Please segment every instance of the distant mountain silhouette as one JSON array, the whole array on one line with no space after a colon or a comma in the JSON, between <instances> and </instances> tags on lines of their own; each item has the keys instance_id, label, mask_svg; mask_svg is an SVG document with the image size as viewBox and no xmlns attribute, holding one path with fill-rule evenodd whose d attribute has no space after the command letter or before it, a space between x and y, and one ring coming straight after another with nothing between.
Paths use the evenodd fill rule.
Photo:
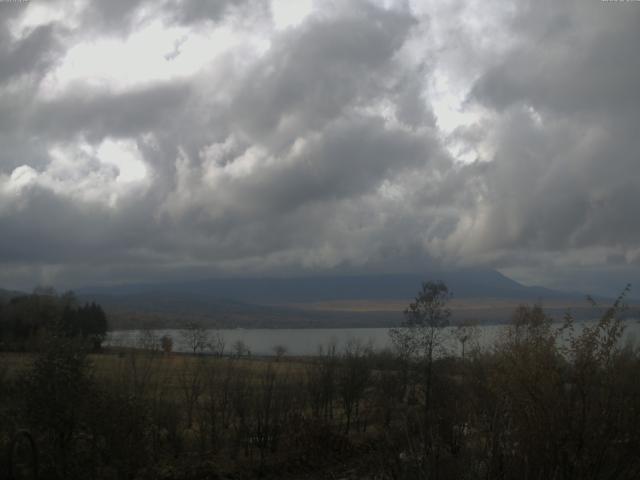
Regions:
<instances>
[{"instance_id":1,"label":"distant mountain silhouette","mask_svg":"<svg viewBox=\"0 0 640 480\"><path fill-rule=\"evenodd\" d=\"M426 272L422 274L406 274L339 276L324 276L293 278L246 278L210 279L182 282L150 284L135 284L104 287L84 288L76 291L82 295L136 296L155 301L164 301L166 295L188 297L192 302L212 299L260 304L281 304L315 302L335 300L398 300L411 299L420 288L421 282L429 280L445 282L455 298L465 299L474 298L516 299L526 301L561 299L585 297L575 294L569 294L540 287L528 287L512 280L495 270L479 269L466 269L453 271Z\"/></svg>"},{"instance_id":2,"label":"distant mountain silhouette","mask_svg":"<svg viewBox=\"0 0 640 480\"><path fill-rule=\"evenodd\" d=\"M484 322L503 322L508 320L515 304L519 302L563 302L567 304L585 299L583 295L564 293L540 287L524 286L493 270L483 269L465 269L452 271L433 271L422 274L408 274L325 276L290 278L243 278L207 279L194 281L119 285L106 287L81 288L76 291L82 301L94 301L105 307L111 315L113 328L134 328L143 324L170 327L194 320L207 324L250 327L295 327L386 326L397 325L402 319L402 311L419 290L423 281L442 281L447 284L455 300L471 300L475 306L461 310L454 308L454 319L472 318ZM346 301L334 308L317 308L317 303ZM349 308L349 301L363 301L367 309ZM380 306L389 301L401 303L396 308Z\"/></svg>"},{"instance_id":3,"label":"distant mountain silhouette","mask_svg":"<svg viewBox=\"0 0 640 480\"><path fill-rule=\"evenodd\" d=\"M138 328L145 326L160 328L179 327L189 321L197 321L205 325L223 327L361 327L398 325L403 317L403 310L419 291L423 281L444 281L453 295L453 321L469 319L483 323L500 323L508 321L517 303L541 302L545 307L545 311L560 319L568 307L581 318L593 318L594 313L585 301L585 295L523 285L494 270L486 269L461 269L445 271L426 271L422 274L392 274L325 276L290 278L243 278L209 279L175 282L143 283L81 288L75 291L81 303L95 301L107 310L111 328ZM0 299L6 299L21 293L0 289ZM600 297L601 304L606 305L611 301Z\"/></svg>"}]
</instances>

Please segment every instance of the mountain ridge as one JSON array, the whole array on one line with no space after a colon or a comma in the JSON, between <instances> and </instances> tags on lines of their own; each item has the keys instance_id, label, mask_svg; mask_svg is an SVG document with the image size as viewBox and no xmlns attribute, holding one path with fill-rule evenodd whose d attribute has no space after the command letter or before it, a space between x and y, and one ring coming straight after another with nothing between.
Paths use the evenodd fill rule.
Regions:
<instances>
[{"instance_id":1,"label":"mountain ridge","mask_svg":"<svg viewBox=\"0 0 640 480\"><path fill-rule=\"evenodd\" d=\"M454 271L439 271L422 274L390 274L292 277L218 278L177 282L139 283L79 288L75 291L80 295L113 295L122 296L155 293L185 294L191 297L205 297L255 304L282 304L334 300L369 299L373 300L410 299L417 293L423 280L442 281L448 286L454 298L498 298L528 300L537 300L567 298L575 299L586 297L579 294L562 292L537 286L531 287L523 285L494 270L466 269Z\"/></svg>"}]
</instances>

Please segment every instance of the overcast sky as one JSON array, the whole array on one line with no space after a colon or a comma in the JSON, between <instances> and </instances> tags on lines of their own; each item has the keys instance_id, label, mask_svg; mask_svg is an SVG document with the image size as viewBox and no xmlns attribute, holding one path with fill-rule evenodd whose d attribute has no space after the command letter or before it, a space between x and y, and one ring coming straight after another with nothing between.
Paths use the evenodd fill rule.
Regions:
<instances>
[{"instance_id":1,"label":"overcast sky","mask_svg":"<svg viewBox=\"0 0 640 480\"><path fill-rule=\"evenodd\" d=\"M301 275L331 272L388 272L427 271L431 267L476 266L494 268L524 283L593 291L617 291L640 275L640 2L485 0L458 1L148 0L34 0L24 3L0 3L0 286L24 288L43 283L66 287L100 283L239 275Z\"/></svg>"}]
</instances>

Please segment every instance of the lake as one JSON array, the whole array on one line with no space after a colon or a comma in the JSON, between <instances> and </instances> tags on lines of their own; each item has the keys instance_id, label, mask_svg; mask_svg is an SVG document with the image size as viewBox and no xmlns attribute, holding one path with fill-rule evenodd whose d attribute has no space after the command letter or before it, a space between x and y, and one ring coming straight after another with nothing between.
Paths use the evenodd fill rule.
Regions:
<instances>
[{"instance_id":1,"label":"lake","mask_svg":"<svg viewBox=\"0 0 640 480\"><path fill-rule=\"evenodd\" d=\"M351 328L285 329L239 329L230 329L208 330L209 337L213 338L217 334L221 335L225 343L225 353L230 353L235 342L242 341L253 355L274 355L274 347L279 345L284 347L288 355L305 356L317 354L320 346L336 345L338 351L342 351L347 343L352 340L369 343L377 350L392 347L388 328ZM166 329L143 332L134 330L110 332L105 345L135 347L142 335L151 333L156 340L168 334L173 339L173 350L177 352L188 352L189 349L180 329ZM478 327L478 337L476 343L482 348L486 348L494 344L504 330L505 325L484 325ZM626 328L624 333L623 342L631 342L637 346L640 338L640 322L636 319L626 320ZM453 326L443 330L445 348L452 354L460 353L460 345L453 335ZM577 322L577 328L594 322ZM467 344L467 350L471 346Z\"/></svg>"}]
</instances>

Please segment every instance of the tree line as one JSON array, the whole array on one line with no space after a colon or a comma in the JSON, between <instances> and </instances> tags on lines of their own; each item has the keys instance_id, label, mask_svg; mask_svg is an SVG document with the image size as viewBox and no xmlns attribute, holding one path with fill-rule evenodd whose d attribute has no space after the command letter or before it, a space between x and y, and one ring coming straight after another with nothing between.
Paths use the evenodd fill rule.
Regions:
<instances>
[{"instance_id":1,"label":"tree line","mask_svg":"<svg viewBox=\"0 0 640 480\"><path fill-rule=\"evenodd\" d=\"M640 350L620 342L625 325L621 318L626 291L591 324L578 325L570 315L555 323L539 305L523 305L515 310L511 321L491 348L477 349L461 329L461 342L468 344L464 356L443 351L443 329L449 323L448 288L442 283L425 283L405 312L405 322L392 331L394 350L376 352L369 345L353 340L342 348L324 344L313 358L248 359L235 354L227 357L202 354L198 347L190 355L178 355L162 349L160 339L145 338L146 349L127 349L111 355L88 355L87 345L59 332L43 341L32 365L16 375L0 371L0 441L27 427L41 450L40 468L45 478L146 479L275 478L484 479L634 479L640 476ZM199 333L193 330L194 345L201 345Z\"/></svg>"},{"instance_id":2,"label":"tree line","mask_svg":"<svg viewBox=\"0 0 640 480\"><path fill-rule=\"evenodd\" d=\"M19 351L38 350L38 345L47 334L53 331L58 331L65 336L72 338L78 338L90 343L93 349L99 349L106 335L108 327L107 317L101 306L93 302L80 304L72 291L59 295L53 289L37 288L32 294L15 296L4 302L0 301L0 350L15 350Z\"/></svg>"}]
</instances>

